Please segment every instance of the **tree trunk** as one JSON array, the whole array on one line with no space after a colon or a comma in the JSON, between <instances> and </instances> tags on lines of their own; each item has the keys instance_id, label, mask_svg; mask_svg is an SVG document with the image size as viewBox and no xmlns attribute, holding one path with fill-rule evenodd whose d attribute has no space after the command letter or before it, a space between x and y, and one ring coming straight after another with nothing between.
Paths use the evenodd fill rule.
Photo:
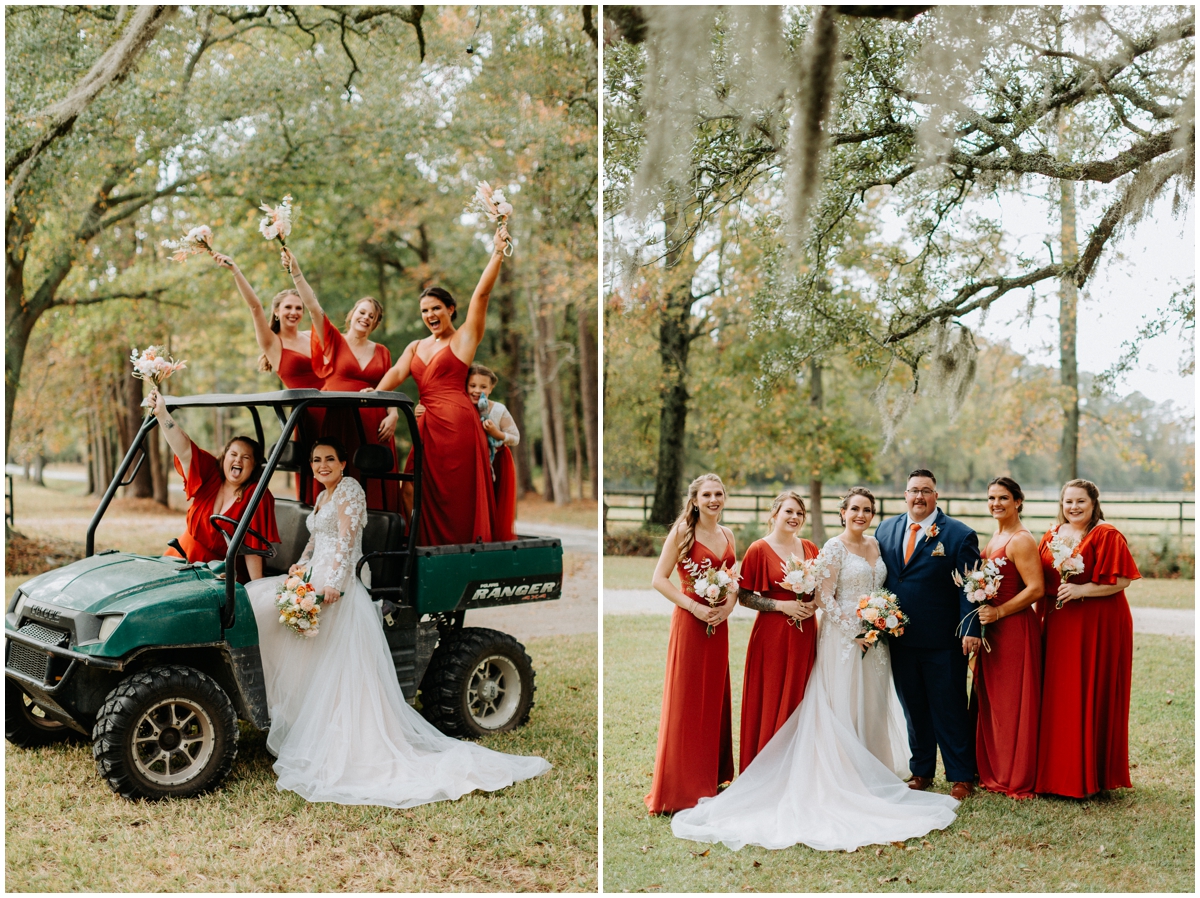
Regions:
<instances>
[{"instance_id":1,"label":"tree trunk","mask_svg":"<svg viewBox=\"0 0 1200 898\"><path fill-rule=\"evenodd\" d=\"M584 478L583 474L584 460L580 434L579 417L577 403L572 401L570 405L571 415L571 431L573 458L574 463L573 468L575 490L578 498L582 500L584 496Z\"/></svg>"},{"instance_id":2,"label":"tree trunk","mask_svg":"<svg viewBox=\"0 0 1200 898\"><path fill-rule=\"evenodd\" d=\"M34 485L45 487L44 478L44 469L46 460L40 448L35 454L32 461L32 468L28 479L30 479Z\"/></svg>"},{"instance_id":3,"label":"tree trunk","mask_svg":"<svg viewBox=\"0 0 1200 898\"><path fill-rule=\"evenodd\" d=\"M1077 308L1078 298L1073 269L1078 260L1078 247L1076 235L1076 214L1073 181L1060 181L1061 241L1062 264L1066 270L1060 281L1059 339L1060 359L1060 381L1063 388L1063 426L1059 452L1059 479L1063 482L1078 478L1079 395L1076 351L1077 333Z\"/></svg>"},{"instance_id":4,"label":"tree trunk","mask_svg":"<svg viewBox=\"0 0 1200 898\"><path fill-rule=\"evenodd\" d=\"M582 302L577 309L579 350L580 393L589 479L592 499L599 499L598 443L598 386L597 382L598 368L597 360L598 354L596 336L588 304Z\"/></svg>"},{"instance_id":5,"label":"tree trunk","mask_svg":"<svg viewBox=\"0 0 1200 898\"><path fill-rule=\"evenodd\" d=\"M691 309L694 301L689 274L694 266L684 257L691 244L674 242L673 237L683 227L678 210L672 210L664 220L668 242L667 269L675 269L684 264L683 269L666 292L659 320L659 346L662 369L662 380L658 456L655 485L655 494L649 522L666 527L670 527L679 511L683 489L685 441L689 394L687 389L688 357L693 336L690 329Z\"/></svg>"},{"instance_id":6,"label":"tree trunk","mask_svg":"<svg viewBox=\"0 0 1200 898\"><path fill-rule=\"evenodd\" d=\"M525 398L527 386L522 377L522 346L521 335L515 326L516 312L514 295L512 265L507 263L501 269L499 280L500 288L497 292L497 306L500 318L500 343L506 357L506 365L503 373L506 378L506 404L522 437L521 441L513 451L517 480L517 499L522 498L526 493L535 491L532 474L533 467L532 440L526 428Z\"/></svg>"},{"instance_id":7,"label":"tree trunk","mask_svg":"<svg viewBox=\"0 0 1200 898\"><path fill-rule=\"evenodd\" d=\"M561 395L557 388L557 353L553 346L553 330L552 309L542 306L538 284L530 293L528 306L535 343L533 352L535 376L539 392L541 410L544 495L546 499L560 505L567 501L566 471L560 469L560 448L564 449L565 436L561 420L562 414Z\"/></svg>"},{"instance_id":8,"label":"tree trunk","mask_svg":"<svg viewBox=\"0 0 1200 898\"><path fill-rule=\"evenodd\" d=\"M814 467L813 476L809 483L810 503L809 512L813 542L819 547L824 546L826 538L822 512L823 483L818 469ZM823 368L816 359L811 359L809 372L810 406L814 414L820 415L823 409Z\"/></svg>"},{"instance_id":9,"label":"tree trunk","mask_svg":"<svg viewBox=\"0 0 1200 898\"><path fill-rule=\"evenodd\" d=\"M127 361L124 379L126 406L126 431L123 448L127 452L138 433L145 417L145 410L141 405L143 398L143 383L141 379L134 377L131 363ZM152 469L153 456L145 459L131 485L126 490L126 494L138 498L152 498L155 494ZM148 448L143 445L143 453ZM146 442L153 442L152 438Z\"/></svg>"}]
</instances>

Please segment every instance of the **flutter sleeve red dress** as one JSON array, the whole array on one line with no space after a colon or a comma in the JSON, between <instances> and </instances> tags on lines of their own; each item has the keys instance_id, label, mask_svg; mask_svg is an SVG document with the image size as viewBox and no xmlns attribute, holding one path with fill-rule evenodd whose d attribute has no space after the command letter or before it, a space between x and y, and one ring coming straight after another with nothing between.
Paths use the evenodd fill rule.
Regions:
<instances>
[{"instance_id":1,"label":"flutter sleeve red dress","mask_svg":"<svg viewBox=\"0 0 1200 898\"><path fill-rule=\"evenodd\" d=\"M1042 650L1040 617L1030 606L986 626L986 637L990 650L980 651L975 679L978 707L976 742L977 766L982 788L1021 799L1033 797L1037 770L1038 732L1042 685ZM988 603L993 606L1003 605L1027 587L1014 564L1007 558L1007 544L988 558L1005 560L997 593Z\"/></svg>"},{"instance_id":2,"label":"flutter sleeve red dress","mask_svg":"<svg viewBox=\"0 0 1200 898\"><path fill-rule=\"evenodd\" d=\"M1045 577L1045 656L1035 792L1082 798L1104 790L1131 786L1128 759L1128 734L1133 648L1132 616L1123 590L1107 596L1068 601L1058 610L1054 600L1060 583L1048 545L1057 528L1047 532L1039 545ZM1079 551L1085 565L1083 573L1071 578L1074 583L1116 584L1117 578L1140 579L1140 574L1123 535L1113 526L1102 521L1080 540Z\"/></svg>"},{"instance_id":3,"label":"flutter sleeve red dress","mask_svg":"<svg viewBox=\"0 0 1200 898\"><path fill-rule=\"evenodd\" d=\"M796 626L788 615L773 611L759 611L750 636L746 657L741 712L739 772L743 771L789 717L802 700L816 658L817 622L815 615L802 623L802 629ZM763 538L750 545L742 561L739 586L777 601L812 600L811 596L800 596L778 585L784 574L784 561ZM802 540L805 559L815 558L819 553L817 546L808 540Z\"/></svg>"},{"instance_id":4,"label":"flutter sleeve red dress","mask_svg":"<svg viewBox=\"0 0 1200 898\"><path fill-rule=\"evenodd\" d=\"M324 380L321 390L331 392L359 392L365 388L374 388L391 366L391 355L386 346L377 343L372 358L365 367L361 366L345 338L327 316L321 331L323 346L319 340L317 326L312 329L312 367L315 374ZM349 457L346 473L361 482L366 493L368 509L395 511L401 510L399 481L362 480L361 473L353 464L354 453L362 443L354 415L360 415L367 443L379 443L378 434L379 423L388 415L385 408L362 408L358 413L350 409L326 409L322 428L322 436L336 436L345 446ZM394 458L389 472L395 471L395 440L390 438L384 444Z\"/></svg>"},{"instance_id":5,"label":"flutter sleeve red dress","mask_svg":"<svg viewBox=\"0 0 1200 898\"><path fill-rule=\"evenodd\" d=\"M499 539L494 524L496 516L496 501L487 441L477 409L466 392L467 366L447 344L426 363L414 351L411 368L425 413L418 418L418 427L424 450L422 481L422 499L418 523L418 544L429 546L493 541ZM414 468L411 452L405 467L410 474Z\"/></svg>"},{"instance_id":6,"label":"flutter sleeve red dress","mask_svg":"<svg viewBox=\"0 0 1200 898\"><path fill-rule=\"evenodd\" d=\"M732 738L728 624L722 621L709 637L705 623L676 605L671 620L660 723L651 790L644 801L651 814L669 813L695 806L701 798L715 796L721 783L732 780L734 772ZM721 558L697 541L689 552L689 560L700 566L707 560L713 567L731 567L736 559L728 541ZM686 595L701 602L689 586L690 579L681 564L677 570Z\"/></svg>"},{"instance_id":7,"label":"flutter sleeve red dress","mask_svg":"<svg viewBox=\"0 0 1200 898\"><path fill-rule=\"evenodd\" d=\"M184 471L178 456L174 458L175 468L184 479L184 492L190 502L186 517L187 531L178 538L189 562L203 562L225 560L228 545L224 535L209 519L215 513L214 504L225 479L220 461L211 454L200 448L191 441L191 463L188 471ZM250 527L273 542L280 542L274 514L274 497L268 489L250 521ZM254 484L247 484L242 496L224 514L239 522L254 491ZM270 548L248 533L244 541L245 546L257 549ZM243 559L238 558L239 580L243 579ZM179 553L169 547L165 554L178 557Z\"/></svg>"}]
</instances>

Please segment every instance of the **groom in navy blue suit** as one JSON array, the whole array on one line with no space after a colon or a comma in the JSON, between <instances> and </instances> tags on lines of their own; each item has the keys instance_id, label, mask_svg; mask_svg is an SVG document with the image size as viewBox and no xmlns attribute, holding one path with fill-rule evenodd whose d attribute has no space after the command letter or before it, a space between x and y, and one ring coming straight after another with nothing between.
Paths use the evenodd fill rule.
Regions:
<instances>
[{"instance_id":1,"label":"groom in navy blue suit","mask_svg":"<svg viewBox=\"0 0 1200 898\"><path fill-rule=\"evenodd\" d=\"M953 571L973 567L980 558L977 535L972 528L947 516L937 506L936 480L930 471L920 468L909 475L905 496L908 513L885 520L875 532L888 572L886 588L896 595L910 622L902 636L889 640L894 683L906 717L912 758L910 788L926 790L933 780L939 747L953 796L960 801L973 791L976 772L974 735L966 693L967 653L979 650L979 622L975 615L960 636L959 623L974 609L952 579Z\"/></svg>"}]
</instances>

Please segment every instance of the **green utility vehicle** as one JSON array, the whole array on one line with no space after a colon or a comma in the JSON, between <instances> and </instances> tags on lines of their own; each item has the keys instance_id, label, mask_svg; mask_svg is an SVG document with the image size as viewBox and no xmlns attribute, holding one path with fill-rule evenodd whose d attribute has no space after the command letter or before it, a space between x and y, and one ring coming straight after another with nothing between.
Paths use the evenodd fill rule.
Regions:
<instances>
[{"instance_id":1,"label":"green utility vehicle","mask_svg":"<svg viewBox=\"0 0 1200 898\"><path fill-rule=\"evenodd\" d=\"M426 547L415 544L421 505L422 448L411 399L401 392L343 393L291 390L245 396L217 395L165 398L169 410L248 410L259 442L265 446L263 417L279 430L242 520L212 516L229 538L226 560L203 563L110 550L94 553L96 531L118 488L129 484L146 458L146 441L158 424L148 415L89 524L84 559L25 581L8 603L5 617L6 739L27 748L69 738L90 737L98 770L113 790L128 798L186 797L216 787L230 770L237 750L239 718L262 730L270 727L256 622L245 589L234 577L238 555L261 554L266 575L284 573L299 557L308 539L306 519L312 507L292 498L274 497L280 541L261 551L243 545L247 532L266 542L248 526L275 471L304 472L318 414L357 421L360 445L351 461L361 482L398 480L412 483L412 509L369 510L358 574L369 565L371 589L402 692L435 725L450 736L471 737L511 730L527 722L534 700L534 669L522 645L504 632L463 626L466 610L558 599L562 589L562 547L559 539L518 537L515 541ZM399 408L408 428L414 463L412 475L389 448L367 441L359 410L370 407Z\"/></svg>"}]
</instances>

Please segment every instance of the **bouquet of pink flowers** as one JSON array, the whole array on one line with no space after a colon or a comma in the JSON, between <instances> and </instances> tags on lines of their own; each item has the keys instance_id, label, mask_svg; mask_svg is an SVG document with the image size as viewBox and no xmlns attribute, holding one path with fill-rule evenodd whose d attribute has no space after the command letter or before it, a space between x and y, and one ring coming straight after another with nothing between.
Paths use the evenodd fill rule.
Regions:
<instances>
[{"instance_id":1,"label":"bouquet of pink flowers","mask_svg":"<svg viewBox=\"0 0 1200 898\"><path fill-rule=\"evenodd\" d=\"M290 194L284 196L279 206L271 206L265 203L261 204L259 208L267 214L260 222L259 229L263 236L268 240L278 239L282 246L286 248L286 238L290 235L292 228L292 196Z\"/></svg>"},{"instance_id":2,"label":"bouquet of pink flowers","mask_svg":"<svg viewBox=\"0 0 1200 898\"><path fill-rule=\"evenodd\" d=\"M1085 565L1077 545L1071 543L1059 535L1057 527L1048 545L1052 558L1052 567L1059 573L1061 580L1067 580L1071 577L1082 574L1085 569ZM1056 608L1060 610L1063 606L1062 600L1056 600Z\"/></svg>"},{"instance_id":3,"label":"bouquet of pink flowers","mask_svg":"<svg viewBox=\"0 0 1200 898\"><path fill-rule=\"evenodd\" d=\"M999 570L1008 562L1005 558L981 560L972 568L965 568L961 575L957 570L952 573L953 581L963 589L969 602L979 605L996 596L1003 577ZM977 607L961 621L959 627L960 636L972 615L978 616L979 610ZM981 624L981 638L986 649L991 651L986 639L986 625Z\"/></svg>"},{"instance_id":4,"label":"bouquet of pink flowers","mask_svg":"<svg viewBox=\"0 0 1200 898\"><path fill-rule=\"evenodd\" d=\"M696 596L715 608L723 604L727 599L730 588L735 582L732 571L728 571L724 568L713 568L711 561L706 558L701 566L689 559L681 563L689 581L688 585ZM706 635L712 636L716 628L710 623L706 629Z\"/></svg>"},{"instance_id":5,"label":"bouquet of pink flowers","mask_svg":"<svg viewBox=\"0 0 1200 898\"><path fill-rule=\"evenodd\" d=\"M314 638L319 633L319 615L323 598L309 582L311 571L307 569L303 574L290 576L276 588L276 606L280 611L280 623L297 633L307 638Z\"/></svg>"},{"instance_id":6,"label":"bouquet of pink flowers","mask_svg":"<svg viewBox=\"0 0 1200 898\"><path fill-rule=\"evenodd\" d=\"M888 590L880 588L860 597L856 614L860 622L858 637L866 642L868 648L876 643L881 636L901 636L909 622L909 618L901 609L897 597ZM862 654L866 653L865 647Z\"/></svg>"},{"instance_id":7,"label":"bouquet of pink flowers","mask_svg":"<svg viewBox=\"0 0 1200 898\"><path fill-rule=\"evenodd\" d=\"M186 367L186 361L176 361L170 358L163 348L156 346L150 346L141 353L134 346L130 358L133 369L133 376L139 379L148 380L157 388L170 376ZM150 404L149 397L142 400L141 406L148 408Z\"/></svg>"},{"instance_id":8,"label":"bouquet of pink flowers","mask_svg":"<svg viewBox=\"0 0 1200 898\"><path fill-rule=\"evenodd\" d=\"M784 577L778 585L799 595L811 594L829 574L829 565L824 553L819 553L815 558L807 559L791 554L786 562L782 563ZM802 631L802 621L789 619L788 623L793 623Z\"/></svg>"},{"instance_id":9,"label":"bouquet of pink flowers","mask_svg":"<svg viewBox=\"0 0 1200 898\"><path fill-rule=\"evenodd\" d=\"M504 227L507 240L504 252L505 256L511 256L516 242L507 233L507 225L509 217L513 211L513 207L506 199L501 189L493 189L487 181L477 183L476 193L468 207L468 211L481 211L491 222L499 227Z\"/></svg>"},{"instance_id":10,"label":"bouquet of pink flowers","mask_svg":"<svg viewBox=\"0 0 1200 898\"><path fill-rule=\"evenodd\" d=\"M167 247L176 251L170 258L175 261L184 262L189 256L201 253L213 254L212 242L213 236L211 229L206 225L201 225L190 230L179 241L164 241Z\"/></svg>"}]
</instances>

